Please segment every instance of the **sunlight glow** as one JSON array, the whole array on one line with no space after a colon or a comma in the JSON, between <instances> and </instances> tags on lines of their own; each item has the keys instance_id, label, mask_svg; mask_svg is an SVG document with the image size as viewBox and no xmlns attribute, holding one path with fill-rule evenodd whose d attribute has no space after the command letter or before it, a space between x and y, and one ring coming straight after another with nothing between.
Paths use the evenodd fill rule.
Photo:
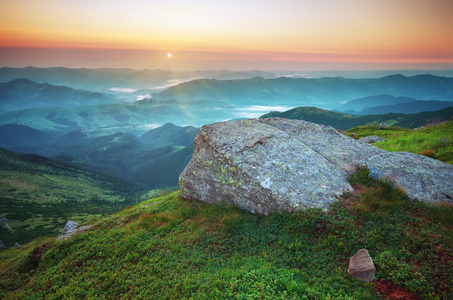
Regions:
<instances>
[{"instance_id":1,"label":"sunlight glow","mask_svg":"<svg viewBox=\"0 0 453 300\"><path fill-rule=\"evenodd\" d=\"M453 64L453 41L451 37L453 0L371 0L367 1L351 0L326 0L315 2L307 0L264 0L260 2L239 0L223 1L194 0L189 3L181 0L170 1L158 0L154 1L136 0L117 2L111 6L107 0L91 0L89 6L79 1L46 0L38 1L17 0L13 1L0 1L0 17L2 21L0 28L0 65L39 65L43 66L78 65L88 67L102 66L123 67L137 66L166 68L162 52L170 59L176 59L168 50L177 51L178 69L182 63L203 68L224 68L231 61L232 67L255 68L268 61L276 69L285 67L295 62L302 66L306 63L326 63L333 67L335 63L351 64L355 63L449 64ZM136 55L139 51L150 51L139 57ZM39 49L31 51L33 55L26 53L26 49Z\"/></svg>"}]
</instances>

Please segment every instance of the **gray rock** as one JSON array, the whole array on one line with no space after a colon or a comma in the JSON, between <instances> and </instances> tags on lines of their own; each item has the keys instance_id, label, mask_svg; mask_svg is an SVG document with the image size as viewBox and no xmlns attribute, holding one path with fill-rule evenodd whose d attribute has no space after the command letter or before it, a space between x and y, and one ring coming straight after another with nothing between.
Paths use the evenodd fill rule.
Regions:
<instances>
[{"instance_id":1,"label":"gray rock","mask_svg":"<svg viewBox=\"0 0 453 300\"><path fill-rule=\"evenodd\" d=\"M313 123L301 120L292 120L281 118L268 118L266 119L259 119L259 121L277 128L289 134L292 138L296 139L313 150L320 155L345 172L345 178L354 173L359 162L369 157L379 154L387 152L374 146L358 142L357 140L340 133L337 130L330 126Z\"/></svg>"},{"instance_id":2,"label":"gray rock","mask_svg":"<svg viewBox=\"0 0 453 300\"><path fill-rule=\"evenodd\" d=\"M385 122L381 122L378 128L378 130L381 130L387 128L387 126Z\"/></svg>"},{"instance_id":3,"label":"gray rock","mask_svg":"<svg viewBox=\"0 0 453 300\"><path fill-rule=\"evenodd\" d=\"M356 279L361 281L370 282L375 280L376 269L371 257L366 249L359 249L350 259L348 273Z\"/></svg>"},{"instance_id":4,"label":"gray rock","mask_svg":"<svg viewBox=\"0 0 453 300\"><path fill-rule=\"evenodd\" d=\"M22 245L16 242L14 245L14 247L21 247Z\"/></svg>"},{"instance_id":5,"label":"gray rock","mask_svg":"<svg viewBox=\"0 0 453 300\"><path fill-rule=\"evenodd\" d=\"M308 126L313 123L295 120L263 120L251 119L217 123L203 126L194 141L195 147L192 159L180 176L179 183L182 197L213 203L231 203L250 212L265 215L273 212L292 211L308 207L327 208L343 192L353 190L346 179L346 174L335 164L301 142L303 134L299 131L295 137L293 133L305 127L316 140L317 131L327 131L336 136L338 132L326 127ZM318 151L322 152L329 139L319 144ZM332 150L329 154L331 159L335 156ZM349 155L343 150L344 156ZM351 137L346 139L354 141Z\"/></svg>"},{"instance_id":6,"label":"gray rock","mask_svg":"<svg viewBox=\"0 0 453 300\"><path fill-rule=\"evenodd\" d=\"M63 235L71 232L75 230L79 224L73 221L68 221L65 226L62 233Z\"/></svg>"},{"instance_id":7,"label":"gray rock","mask_svg":"<svg viewBox=\"0 0 453 300\"><path fill-rule=\"evenodd\" d=\"M347 180L359 165L370 168L372 178L389 178L405 189L409 197L432 203L445 201L453 198L451 193L453 166L422 156L409 153L391 153L341 134L330 126L316 124L300 120L292 120L280 118L269 118L222 122L203 126L194 141L195 146L192 159L180 175L179 182L182 197L213 203L231 203L250 212L265 215L273 212L292 211L307 208L328 208L332 202L336 200L336 196L352 189Z\"/></svg>"},{"instance_id":8,"label":"gray rock","mask_svg":"<svg viewBox=\"0 0 453 300\"><path fill-rule=\"evenodd\" d=\"M376 136L368 136L366 137L360 138L359 141L361 142L370 144L375 143L380 141L384 141L384 139L380 137Z\"/></svg>"},{"instance_id":9,"label":"gray rock","mask_svg":"<svg viewBox=\"0 0 453 300\"><path fill-rule=\"evenodd\" d=\"M75 222L71 221L68 221L65 226L61 235L57 237L57 240L65 239L75 234L82 232L84 232L91 227L90 225L86 226L77 227L79 224Z\"/></svg>"},{"instance_id":10,"label":"gray rock","mask_svg":"<svg viewBox=\"0 0 453 300\"><path fill-rule=\"evenodd\" d=\"M0 248L6 248L6 247L2 241L0 239Z\"/></svg>"},{"instance_id":11,"label":"gray rock","mask_svg":"<svg viewBox=\"0 0 453 300\"><path fill-rule=\"evenodd\" d=\"M404 152L388 152L371 157L361 162L360 165L370 168L370 176L374 179L389 179L397 183L411 199L417 199L429 203L437 203L444 202L453 203L453 165L447 164L435 159L420 155Z\"/></svg>"}]
</instances>

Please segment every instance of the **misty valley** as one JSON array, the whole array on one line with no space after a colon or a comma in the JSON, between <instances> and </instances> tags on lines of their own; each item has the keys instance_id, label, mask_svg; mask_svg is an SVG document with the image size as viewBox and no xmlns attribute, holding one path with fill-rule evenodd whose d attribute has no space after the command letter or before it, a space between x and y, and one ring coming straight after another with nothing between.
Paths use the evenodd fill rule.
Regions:
<instances>
[{"instance_id":1,"label":"misty valley","mask_svg":"<svg viewBox=\"0 0 453 300\"><path fill-rule=\"evenodd\" d=\"M173 72L159 70L36 68L0 68L0 149L0 217L8 221L0 226L0 239L7 247L28 242L41 235L57 235L68 220L83 221L107 215L168 190L177 189L179 176L191 158L194 148L193 141L201 125L244 118L279 117L299 119L332 126L339 130L347 130L356 126L387 124L411 129L423 126L430 120L451 120L453 113L453 81L452 72L438 71L427 75L420 71L382 72L315 72L303 74L254 71L247 72L219 71Z\"/></svg>"}]
</instances>

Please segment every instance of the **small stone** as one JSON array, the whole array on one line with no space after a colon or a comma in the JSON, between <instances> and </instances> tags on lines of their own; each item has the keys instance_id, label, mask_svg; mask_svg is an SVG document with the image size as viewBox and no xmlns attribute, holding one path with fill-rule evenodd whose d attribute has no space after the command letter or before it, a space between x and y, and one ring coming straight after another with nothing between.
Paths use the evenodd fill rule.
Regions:
<instances>
[{"instance_id":1,"label":"small stone","mask_svg":"<svg viewBox=\"0 0 453 300\"><path fill-rule=\"evenodd\" d=\"M68 221L65 226L60 236L58 236L56 240L66 239L67 238L75 234L79 233L84 232L92 226L90 225L78 227L77 227L79 224L75 222L71 221Z\"/></svg>"},{"instance_id":2,"label":"small stone","mask_svg":"<svg viewBox=\"0 0 453 300\"><path fill-rule=\"evenodd\" d=\"M6 247L2 241L0 239L0 248L6 248Z\"/></svg>"},{"instance_id":3,"label":"small stone","mask_svg":"<svg viewBox=\"0 0 453 300\"><path fill-rule=\"evenodd\" d=\"M79 224L73 221L68 221L65 226L63 230L62 235L64 235L70 232L74 231L74 230Z\"/></svg>"},{"instance_id":4,"label":"small stone","mask_svg":"<svg viewBox=\"0 0 453 300\"><path fill-rule=\"evenodd\" d=\"M387 128L387 126L385 122L381 122L378 128L378 130L381 130Z\"/></svg>"},{"instance_id":5,"label":"small stone","mask_svg":"<svg viewBox=\"0 0 453 300\"><path fill-rule=\"evenodd\" d=\"M357 251L355 255L350 258L348 273L356 279L361 281L370 282L375 280L376 269L373 262L371 257L366 249L361 249Z\"/></svg>"},{"instance_id":6,"label":"small stone","mask_svg":"<svg viewBox=\"0 0 453 300\"><path fill-rule=\"evenodd\" d=\"M360 137L359 141L365 143L372 144L380 141L384 141L384 139L380 137L376 136L369 136L361 138Z\"/></svg>"},{"instance_id":7,"label":"small stone","mask_svg":"<svg viewBox=\"0 0 453 300\"><path fill-rule=\"evenodd\" d=\"M22 245L16 242L14 245L14 247L21 247Z\"/></svg>"}]
</instances>

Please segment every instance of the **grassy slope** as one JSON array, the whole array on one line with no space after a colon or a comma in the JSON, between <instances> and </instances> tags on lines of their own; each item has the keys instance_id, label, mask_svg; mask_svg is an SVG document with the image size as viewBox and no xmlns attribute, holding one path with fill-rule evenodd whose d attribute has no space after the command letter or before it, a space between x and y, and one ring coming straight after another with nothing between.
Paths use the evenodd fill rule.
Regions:
<instances>
[{"instance_id":1,"label":"grassy slope","mask_svg":"<svg viewBox=\"0 0 453 300\"><path fill-rule=\"evenodd\" d=\"M290 215L275 215L261 217L244 212L232 207L223 207L180 199L178 192L148 201L149 206L136 206L99 222L88 232L64 241L40 240L28 246L0 252L0 285L5 299L43 298L115 298L178 299L185 298L204 299L379 299L374 284L358 282L347 274L348 258L361 248L368 249L378 269L377 276L380 282L392 283L414 294L424 297L438 295L445 298L453 291L450 283L453 279L451 222L438 217L439 212L422 204L409 202L398 192L388 192L389 188L381 184L368 189L361 200L351 195L341 202L337 202L329 213L314 209ZM366 201L380 193L388 195L387 206L377 208Z\"/></svg>"},{"instance_id":2,"label":"grassy slope","mask_svg":"<svg viewBox=\"0 0 453 300\"><path fill-rule=\"evenodd\" d=\"M423 299L430 298L447 299L453 292L453 214L452 207L434 207L408 200L400 190L382 182L375 182L368 179L366 170L362 170L350 179L356 190L335 203L327 214L315 208L293 214L276 214L266 217L255 216L230 206L219 206L181 199L178 192L162 197L153 199L96 222L90 231L63 241L45 238L21 247L0 252L0 297L7 299L42 298L87 298L212 299L380 299L379 291L391 291L383 294L415 295ZM347 274L349 257L362 248L367 248L377 267L377 283L363 283L356 281Z\"/></svg>"},{"instance_id":3,"label":"grassy slope","mask_svg":"<svg viewBox=\"0 0 453 300\"><path fill-rule=\"evenodd\" d=\"M125 200L131 200L129 195L133 193L134 186L120 180L114 181L101 176L59 164L52 160L40 156L21 154L0 150L0 218L8 218L8 224L15 232L11 232L5 225L0 224L0 239L8 248L17 242L21 244L28 242L41 235L50 235L55 237L58 233L57 228L62 229L68 220L82 222L93 216L99 217L111 214L127 206Z\"/></svg>"},{"instance_id":4,"label":"grassy slope","mask_svg":"<svg viewBox=\"0 0 453 300\"><path fill-rule=\"evenodd\" d=\"M345 130L355 126L368 125L378 125L382 122L386 122L387 126L400 126L410 128L416 128L425 125L428 120L433 119L450 120L453 113L453 107L446 108L438 111L430 112L424 112L416 114L409 114L393 113L381 115L372 115L360 116L352 115L321 109L314 107L299 107L283 112L271 112L260 117L262 118L273 117L279 117L291 119L299 119L316 123L329 125L338 129Z\"/></svg>"},{"instance_id":5,"label":"grassy slope","mask_svg":"<svg viewBox=\"0 0 453 300\"><path fill-rule=\"evenodd\" d=\"M397 127L389 127L384 130L378 130L378 126L362 126L351 128L343 133L358 138L374 135L386 139L373 145L388 151L404 151L422 154L435 158L453 165L453 120L439 125L413 130L407 128Z\"/></svg>"}]
</instances>

